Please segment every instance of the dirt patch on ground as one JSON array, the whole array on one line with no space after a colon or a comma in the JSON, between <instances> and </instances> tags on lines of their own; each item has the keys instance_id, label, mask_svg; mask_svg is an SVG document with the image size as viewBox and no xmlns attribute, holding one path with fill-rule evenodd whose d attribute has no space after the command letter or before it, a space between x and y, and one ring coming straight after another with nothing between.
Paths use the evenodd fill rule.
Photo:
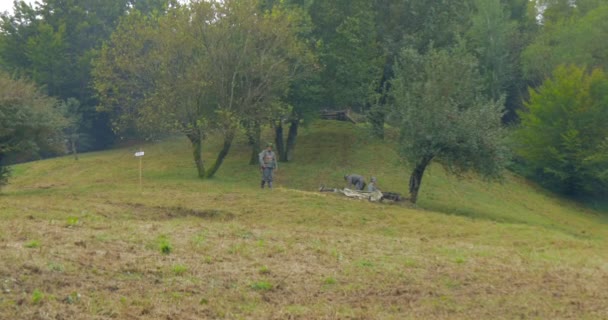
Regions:
<instances>
[{"instance_id":1,"label":"dirt patch on ground","mask_svg":"<svg viewBox=\"0 0 608 320\"><path fill-rule=\"evenodd\" d=\"M148 206L141 204L126 204L123 203L119 204L114 204L127 209L133 213L136 219L155 220L159 220L159 221L177 218L190 217L197 217L202 219L222 221L229 221L235 219L236 215L229 211L217 209L209 208L200 209L177 206L172 207L156 206Z\"/></svg>"}]
</instances>

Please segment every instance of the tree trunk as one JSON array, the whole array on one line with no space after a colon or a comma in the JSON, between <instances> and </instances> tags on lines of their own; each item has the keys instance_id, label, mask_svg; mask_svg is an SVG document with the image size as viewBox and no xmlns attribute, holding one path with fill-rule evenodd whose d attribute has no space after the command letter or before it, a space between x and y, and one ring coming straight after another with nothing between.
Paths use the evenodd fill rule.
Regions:
<instances>
[{"instance_id":1,"label":"tree trunk","mask_svg":"<svg viewBox=\"0 0 608 320\"><path fill-rule=\"evenodd\" d=\"M297 138L300 121L299 119L293 119L295 120L291 120L291 122L288 134L285 153L285 160L282 161L290 161L293 159L293 155L295 148L296 140Z\"/></svg>"},{"instance_id":2,"label":"tree trunk","mask_svg":"<svg viewBox=\"0 0 608 320\"><path fill-rule=\"evenodd\" d=\"M410 201L415 204L417 202L417 198L418 194L421 184L424 172L426 168L432 159L432 157L422 159L416 166L410 177L409 187Z\"/></svg>"},{"instance_id":3,"label":"tree trunk","mask_svg":"<svg viewBox=\"0 0 608 320\"><path fill-rule=\"evenodd\" d=\"M71 151L73 155L75 160L77 160L79 159L78 156L76 144L76 138L74 137L73 136L70 140L71 147Z\"/></svg>"},{"instance_id":4,"label":"tree trunk","mask_svg":"<svg viewBox=\"0 0 608 320\"><path fill-rule=\"evenodd\" d=\"M371 123L373 136L380 139L384 140L384 131L385 115L383 111L371 109L368 114L368 118L370 123Z\"/></svg>"},{"instance_id":5,"label":"tree trunk","mask_svg":"<svg viewBox=\"0 0 608 320\"><path fill-rule=\"evenodd\" d=\"M192 145L193 151L193 155L198 174L198 177L202 179L205 178L205 170L203 161L202 156L202 138L199 132L187 135Z\"/></svg>"},{"instance_id":6,"label":"tree trunk","mask_svg":"<svg viewBox=\"0 0 608 320\"><path fill-rule=\"evenodd\" d=\"M249 163L250 165L254 165L259 164L258 154L261 149L261 142L260 144L261 136L261 128L260 124L256 122L247 128L247 133L248 141L252 149L252 151Z\"/></svg>"},{"instance_id":7,"label":"tree trunk","mask_svg":"<svg viewBox=\"0 0 608 320\"><path fill-rule=\"evenodd\" d=\"M283 129L282 122L283 121L279 120L275 128L275 134L276 154L277 152L279 158L278 160L282 162L286 161L285 146L284 147L283 136Z\"/></svg>"},{"instance_id":8,"label":"tree trunk","mask_svg":"<svg viewBox=\"0 0 608 320\"><path fill-rule=\"evenodd\" d=\"M9 168L3 165L3 158L4 156L1 152L0 154L0 188L8 183L9 174L10 174Z\"/></svg>"},{"instance_id":9,"label":"tree trunk","mask_svg":"<svg viewBox=\"0 0 608 320\"><path fill-rule=\"evenodd\" d=\"M224 143L222 148L215 162L210 169L206 172L205 177L208 178L212 178L219 169L230 149L233 140L235 135L234 132L229 132L225 134L224 139Z\"/></svg>"}]
</instances>

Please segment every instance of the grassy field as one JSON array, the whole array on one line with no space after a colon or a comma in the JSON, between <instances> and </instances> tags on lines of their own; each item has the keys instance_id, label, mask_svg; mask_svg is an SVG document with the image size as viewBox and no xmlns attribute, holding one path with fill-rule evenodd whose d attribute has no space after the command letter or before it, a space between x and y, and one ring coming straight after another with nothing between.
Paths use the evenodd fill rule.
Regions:
<instances>
[{"instance_id":1,"label":"grassy field","mask_svg":"<svg viewBox=\"0 0 608 320\"><path fill-rule=\"evenodd\" d=\"M197 180L187 139L181 138L142 146L146 154L143 160L144 181L140 191L138 180L138 160L132 155L140 146L84 155L77 161L67 157L14 166L14 177L0 197L0 319L608 319L608 220L604 215L545 192L520 177L508 175L502 184L483 183L471 176L461 180L446 176L440 167L432 167L423 180L418 207L371 203L318 192L319 185L342 186L345 172L378 177L382 190L405 193L409 173L389 144L368 138L365 129L325 120L301 129L294 162L280 165L275 190L259 190L259 171L246 164L250 150L239 140L214 180ZM219 146L211 142L204 151L210 161Z\"/></svg>"}]
</instances>

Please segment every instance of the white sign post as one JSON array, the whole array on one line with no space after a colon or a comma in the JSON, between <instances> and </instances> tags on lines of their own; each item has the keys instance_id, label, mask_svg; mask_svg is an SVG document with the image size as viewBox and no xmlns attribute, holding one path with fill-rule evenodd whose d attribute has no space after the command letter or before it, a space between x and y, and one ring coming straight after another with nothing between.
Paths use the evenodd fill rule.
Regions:
<instances>
[{"instance_id":1,"label":"white sign post","mask_svg":"<svg viewBox=\"0 0 608 320\"><path fill-rule=\"evenodd\" d=\"M144 154L143 150L135 153L135 157L138 157L139 159L139 186L140 192L142 189L142 161Z\"/></svg>"}]
</instances>

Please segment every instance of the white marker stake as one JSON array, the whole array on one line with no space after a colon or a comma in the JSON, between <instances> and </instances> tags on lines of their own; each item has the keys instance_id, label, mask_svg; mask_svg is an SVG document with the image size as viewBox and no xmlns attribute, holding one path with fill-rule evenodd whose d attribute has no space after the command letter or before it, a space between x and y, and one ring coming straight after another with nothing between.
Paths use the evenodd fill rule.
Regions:
<instances>
[{"instance_id":1,"label":"white marker stake","mask_svg":"<svg viewBox=\"0 0 608 320\"><path fill-rule=\"evenodd\" d=\"M139 187L141 193L142 187L142 161L144 154L143 150L135 153L135 157L138 157L139 159Z\"/></svg>"}]
</instances>

